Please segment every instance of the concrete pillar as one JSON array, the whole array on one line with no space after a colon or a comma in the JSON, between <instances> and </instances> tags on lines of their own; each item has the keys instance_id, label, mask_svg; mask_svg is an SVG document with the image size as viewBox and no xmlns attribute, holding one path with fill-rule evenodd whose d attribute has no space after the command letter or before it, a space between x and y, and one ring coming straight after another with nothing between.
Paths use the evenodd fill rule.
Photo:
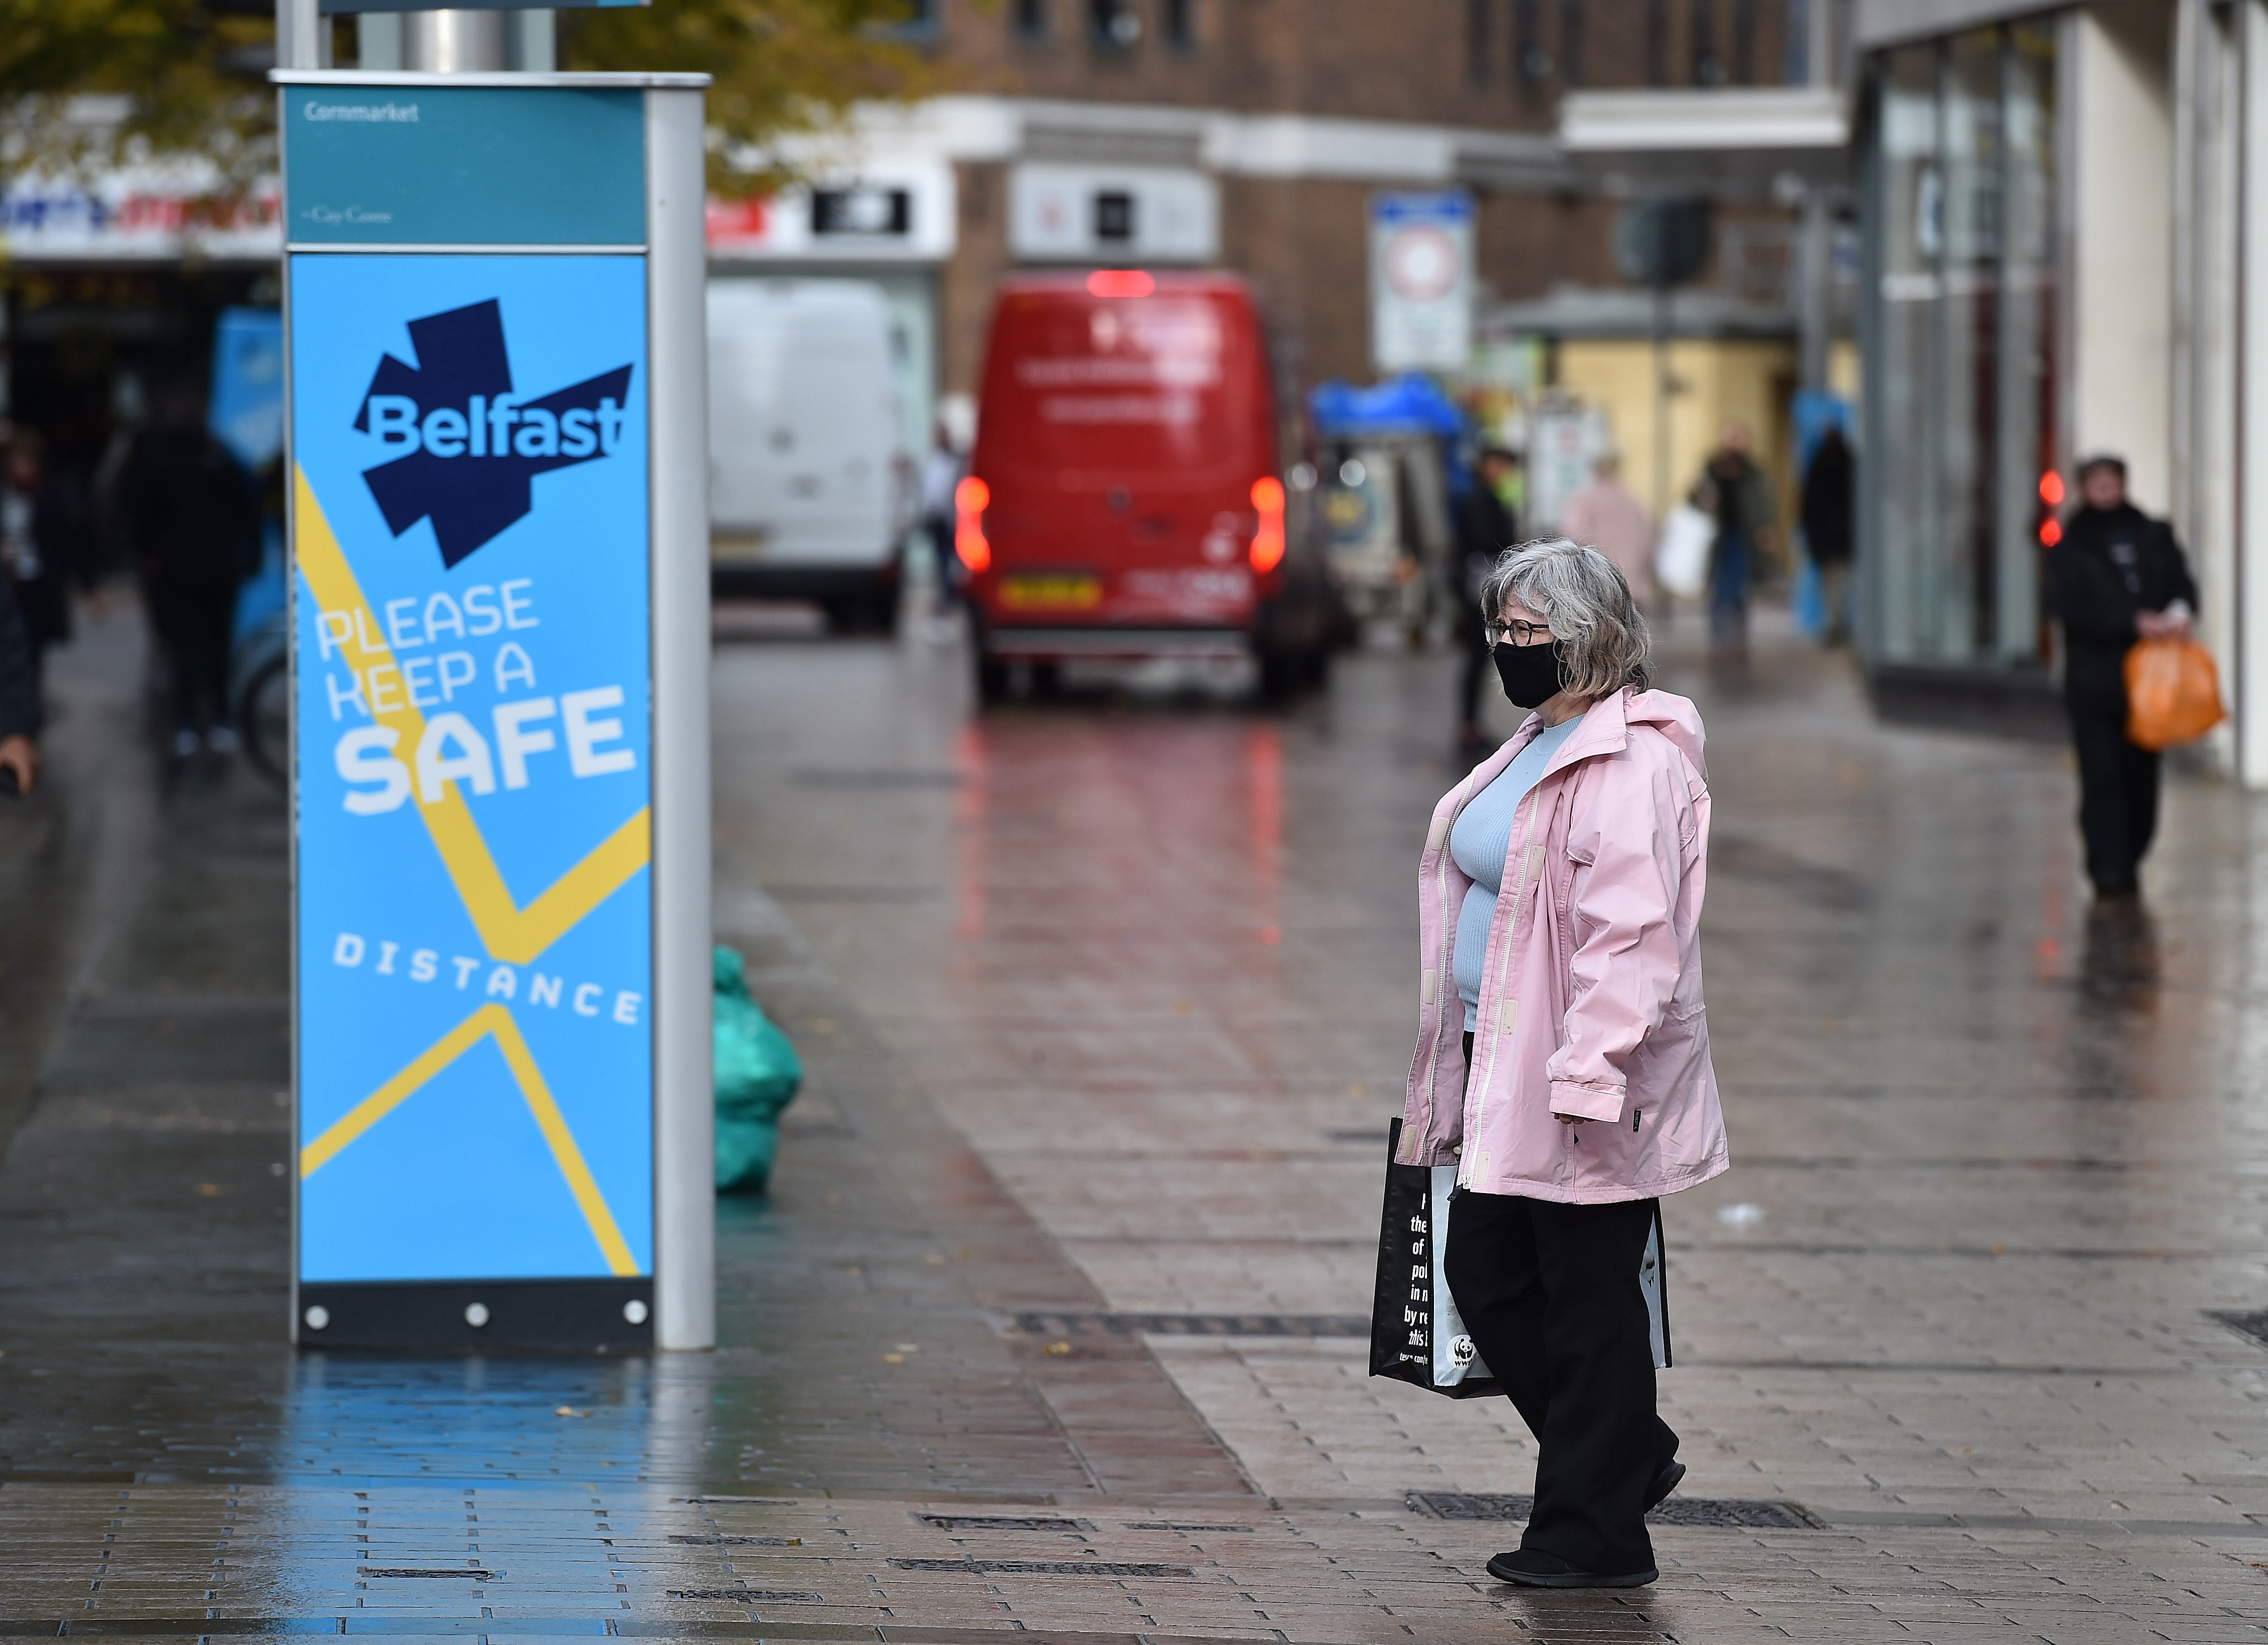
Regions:
<instances>
[{"instance_id":1,"label":"concrete pillar","mask_svg":"<svg viewBox=\"0 0 2268 1645\"><path fill-rule=\"evenodd\" d=\"M2073 456L2109 450L2125 457L2133 499L2150 513L2165 514L2171 505L2172 188L2172 114L2169 94L2171 10L2152 0L2137 0L2067 12L2066 85L2071 93L2061 107L2071 163L2064 193L2071 283L2065 429Z\"/></svg>"},{"instance_id":2,"label":"concrete pillar","mask_svg":"<svg viewBox=\"0 0 2268 1645\"><path fill-rule=\"evenodd\" d=\"M2242 328L2238 349L2237 425L2235 474L2237 528L2234 564L2235 617L2234 680L2223 682L2233 701L2238 776L2248 787L2268 788L2268 4L2262 0L2241 0L2236 21L2242 106L2237 283Z\"/></svg>"}]
</instances>

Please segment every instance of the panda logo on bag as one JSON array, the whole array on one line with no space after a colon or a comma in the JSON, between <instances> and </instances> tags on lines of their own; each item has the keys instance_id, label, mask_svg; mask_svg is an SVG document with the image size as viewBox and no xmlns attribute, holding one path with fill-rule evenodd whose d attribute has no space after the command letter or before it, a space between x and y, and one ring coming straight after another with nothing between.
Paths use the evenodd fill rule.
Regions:
<instances>
[{"instance_id":1,"label":"panda logo on bag","mask_svg":"<svg viewBox=\"0 0 2268 1645\"><path fill-rule=\"evenodd\" d=\"M1450 1345L1450 1354L1453 1363L1460 1368L1469 1367L1476 1355L1475 1345L1469 1335L1461 1334L1454 1338Z\"/></svg>"}]
</instances>

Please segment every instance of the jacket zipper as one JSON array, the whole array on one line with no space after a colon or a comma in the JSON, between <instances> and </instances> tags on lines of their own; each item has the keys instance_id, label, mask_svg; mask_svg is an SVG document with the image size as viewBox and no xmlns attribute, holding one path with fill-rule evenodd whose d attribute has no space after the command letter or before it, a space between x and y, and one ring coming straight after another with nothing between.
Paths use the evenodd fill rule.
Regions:
<instances>
[{"instance_id":1,"label":"jacket zipper","mask_svg":"<svg viewBox=\"0 0 2268 1645\"><path fill-rule=\"evenodd\" d=\"M1479 1067L1469 1072L1469 1091L1463 1119L1467 1141L1476 1135L1487 1099L1488 1085L1497 1057L1510 960L1528 882L1530 856L1541 808L1542 787L1548 776L1540 777L1522 802L1528 816L1517 855L1518 869L1513 890L1513 900L1498 963L1498 992L1494 999L1497 1021L1482 1018L1476 1037L1476 1051L1486 1043L1485 1075ZM1467 1171L1476 1154L1469 1147L1460 1159L1459 1185L1467 1184ZM1499 905L1503 902L1500 882Z\"/></svg>"}]
</instances>

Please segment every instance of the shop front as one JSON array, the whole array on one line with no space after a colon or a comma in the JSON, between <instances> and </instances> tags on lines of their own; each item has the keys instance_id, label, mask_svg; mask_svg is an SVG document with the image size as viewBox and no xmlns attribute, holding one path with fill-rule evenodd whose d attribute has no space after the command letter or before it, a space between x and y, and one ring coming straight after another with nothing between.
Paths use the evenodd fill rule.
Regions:
<instances>
[{"instance_id":1,"label":"shop front","mask_svg":"<svg viewBox=\"0 0 2268 1645\"><path fill-rule=\"evenodd\" d=\"M2040 554L2056 537L2066 465L2064 271L2058 238L2058 27L2031 18L1898 44L1869 55L1862 86L1859 183L1865 250L1860 317L1865 403L1860 529L1865 574L1860 630L1879 694L1896 699L1940 686L1966 697L2045 697L2051 648L2041 602Z\"/></svg>"}]
</instances>

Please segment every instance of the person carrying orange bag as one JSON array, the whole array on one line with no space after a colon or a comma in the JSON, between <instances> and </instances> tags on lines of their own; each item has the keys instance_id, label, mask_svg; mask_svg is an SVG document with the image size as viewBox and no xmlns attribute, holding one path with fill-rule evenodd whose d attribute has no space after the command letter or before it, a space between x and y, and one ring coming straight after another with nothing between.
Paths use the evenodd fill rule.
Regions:
<instances>
[{"instance_id":1,"label":"person carrying orange bag","mask_svg":"<svg viewBox=\"0 0 2268 1645\"><path fill-rule=\"evenodd\" d=\"M2185 558L2168 524L2150 518L2127 501L2124 461L2105 454L2081 461L2077 476L2082 504L2063 524L2060 538L2044 557L2048 609L2062 623L2065 638L2066 694L2080 782L2080 826L2085 843L2088 872L2099 899L2130 898L2139 893L2139 866L2155 831L2161 747L2155 734L2168 727L2157 678L2165 662L2186 675L2194 665L2169 653L2188 645L2198 594ZM2148 742L2133 736L2129 719L2139 712ZM2142 690L2130 703L2130 665ZM2189 688L2177 686L2175 697L2185 700Z\"/></svg>"}]
</instances>

